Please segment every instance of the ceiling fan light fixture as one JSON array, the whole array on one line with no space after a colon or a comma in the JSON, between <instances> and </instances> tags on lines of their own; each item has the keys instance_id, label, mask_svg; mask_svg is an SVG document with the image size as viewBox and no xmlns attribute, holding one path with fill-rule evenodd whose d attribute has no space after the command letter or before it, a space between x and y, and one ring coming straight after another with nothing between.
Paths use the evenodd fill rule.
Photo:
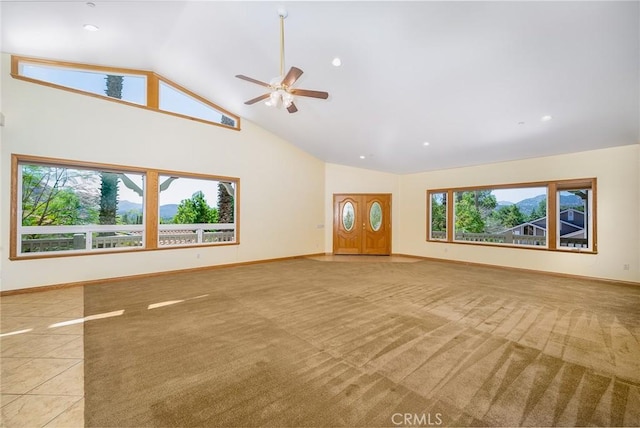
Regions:
<instances>
[{"instance_id":1,"label":"ceiling fan light fixture","mask_svg":"<svg viewBox=\"0 0 640 428\"><path fill-rule=\"evenodd\" d=\"M280 97L280 95L277 90L275 90L271 92L267 106L268 105L273 107L277 107L279 103Z\"/></svg>"},{"instance_id":2,"label":"ceiling fan light fixture","mask_svg":"<svg viewBox=\"0 0 640 428\"><path fill-rule=\"evenodd\" d=\"M236 75L236 77L259 85L268 88L268 92L245 102L246 105L251 105L263 100L267 106L274 107L278 107L281 105L286 108L289 113L294 113L299 110L294 103L295 96L299 96L323 99L327 99L329 95L328 92L294 88L292 87L304 72L296 67L291 67L287 73L284 72L284 20L288 15L285 9L279 9L280 25L280 76L273 79L268 83L260 81L244 75Z\"/></svg>"},{"instance_id":3,"label":"ceiling fan light fixture","mask_svg":"<svg viewBox=\"0 0 640 428\"><path fill-rule=\"evenodd\" d=\"M282 91L282 101L285 108L289 108L293 102L293 95L288 92L284 91Z\"/></svg>"}]
</instances>

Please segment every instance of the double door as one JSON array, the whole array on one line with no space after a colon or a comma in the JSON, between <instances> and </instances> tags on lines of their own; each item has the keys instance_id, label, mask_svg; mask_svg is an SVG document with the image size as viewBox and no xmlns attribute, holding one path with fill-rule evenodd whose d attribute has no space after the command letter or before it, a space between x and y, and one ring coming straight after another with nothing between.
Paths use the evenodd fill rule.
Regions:
<instances>
[{"instance_id":1,"label":"double door","mask_svg":"<svg viewBox=\"0 0 640 428\"><path fill-rule=\"evenodd\" d=\"M334 194L333 200L334 204L333 239L333 254L339 254L389 255L391 251L391 194Z\"/></svg>"}]
</instances>

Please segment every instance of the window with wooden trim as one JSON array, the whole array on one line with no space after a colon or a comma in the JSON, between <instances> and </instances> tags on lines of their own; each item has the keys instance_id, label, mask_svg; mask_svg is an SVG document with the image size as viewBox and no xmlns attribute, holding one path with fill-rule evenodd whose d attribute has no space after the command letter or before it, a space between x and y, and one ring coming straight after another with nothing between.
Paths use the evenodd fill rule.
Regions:
<instances>
[{"instance_id":1,"label":"window with wooden trim","mask_svg":"<svg viewBox=\"0 0 640 428\"><path fill-rule=\"evenodd\" d=\"M595 179L593 180L581 180L557 183L555 187L556 209L556 236L557 248L563 250L580 250L595 251L595 224L594 220L595 214Z\"/></svg>"},{"instance_id":2,"label":"window with wooden trim","mask_svg":"<svg viewBox=\"0 0 640 428\"><path fill-rule=\"evenodd\" d=\"M446 189L427 190L428 241L505 246L542 249L597 252L595 210L596 178L589 179L553 181L547 182Z\"/></svg>"},{"instance_id":3,"label":"window with wooden trim","mask_svg":"<svg viewBox=\"0 0 640 428\"><path fill-rule=\"evenodd\" d=\"M158 246L163 247L195 244L235 242L235 204L236 184L233 180L198 176L160 174L159 179L159 219Z\"/></svg>"},{"instance_id":4,"label":"window with wooden trim","mask_svg":"<svg viewBox=\"0 0 640 428\"><path fill-rule=\"evenodd\" d=\"M211 122L218 123L227 126L235 127L237 120L224 114L201 97L196 95L177 85L161 79L159 82L159 104L158 108L162 111L186 116L192 118L196 118Z\"/></svg>"},{"instance_id":5,"label":"window with wooden trim","mask_svg":"<svg viewBox=\"0 0 640 428\"><path fill-rule=\"evenodd\" d=\"M237 211L237 198L239 179L235 178L74 161L19 155L12 155L12 192L10 254L12 259L157 249L169 247L238 244Z\"/></svg>"},{"instance_id":6,"label":"window with wooden trim","mask_svg":"<svg viewBox=\"0 0 640 428\"><path fill-rule=\"evenodd\" d=\"M429 236L431 240L447 240L447 192L432 192L429 196L430 207L429 214Z\"/></svg>"},{"instance_id":7,"label":"window with wooden trim","mask_svg":"<svg viewBox=\"0 0 640 428\"><path fill-rule=\"evenodd\" d=\"M52 87L123 103L189 119L240 130L240 118L201 96L151 71L110 67L22 57L13 55L11 75L15 78Z\"/></svg>"}]
</instances>

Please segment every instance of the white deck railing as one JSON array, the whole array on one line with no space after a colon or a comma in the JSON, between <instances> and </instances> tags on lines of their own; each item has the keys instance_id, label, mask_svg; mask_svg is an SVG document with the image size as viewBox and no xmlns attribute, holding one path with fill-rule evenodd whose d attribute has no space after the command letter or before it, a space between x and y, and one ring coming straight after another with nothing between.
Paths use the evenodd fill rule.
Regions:
<instances>
[{"instance_id":1,"label":"white deck railing","mask_svg":"<svg viewBox=\"0 0 640 428\"><path fill-rule=\"evenodd\" d=\"M455 233L455 241L470 242L481 242L503 244L528 245L535 246L546 246L546 236L520 235L506 232L497 234L485 233ZM588 239L584 238L564 238L560 237L560 247L583 248L588 248ZM447 239L445 231L431 231L431 239L443 240Z\"/></svg>"},{"instance_id":2,"label":"white deck railing","mask_svg":"<svg viewBox=\"0 0 640 428\"><path fill-rule=\"evenodd\" d=\"M139 248L144 246L144 225L83 225L79 226L19 226L18 254L46 252L91 251L106 249L114 249ZM199 224L158 224L159 234L159 246L169 246L192 245L222 242L235 242L235 223L201 223Z\"/></svg>"},{"instance_id":3,"label":"white deck railing","mask_svg":"<svg viewBox=\"0 0 640 428\"><path fill-rule=\"evenodd\" d=\"M533 245L544 246L546 243L546 236L518 235L506 232L508 233L456 233L454 240L460 242L481 242L502 244ZM431 234L432 239L446 240L446 231L432 231Z\"/></svg>"},{"instance_id":4,"label":"white deck railing","mask_svg":"<svg viewBox=\"0 0 640 428\"><path fill-rule=\"evenodd\" d=\"M546 245L546 236L526 235L520 235L509 232L498 233L500 234L484 233L455 233L455 241L474 242L482 242L506 244L541 246Z\"/></svg>"}]
</instances>

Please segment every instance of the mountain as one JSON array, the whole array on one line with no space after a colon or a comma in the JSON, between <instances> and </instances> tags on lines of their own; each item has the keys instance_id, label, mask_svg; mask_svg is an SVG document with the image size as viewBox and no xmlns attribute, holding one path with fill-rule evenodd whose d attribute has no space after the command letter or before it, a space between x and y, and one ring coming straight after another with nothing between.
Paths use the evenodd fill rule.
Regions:
<instances>
[{"instance_id":1,"label":"mountain","mask_svg":"<svg viewBox=\"0 0 640 428\"><path fill-rule=\"evenodd\" d=\"M136 203L131 202L126 200L119 200L118 203L117 210L117 214L121 215L127 212L131 211L135 211L142 212L142 204Z\"/></svg>"},{"instance_id":2,"label":"mountain","mask_svg":"<svg viewBox=\"0 0 640 428\"><path fill-rule=\"evenodd\" d=\"M532 198L528 198L514 204L519 208L520 212L526 215L530 215L533 210L537 208L542 201L546 201L546 195L542 194L544 195L539 195Z\"/></svg>"},{"instance_id":3,"label":"mountain","mask_svg":"<svg viewBox=\"0 0 640 428\"><path fill-rule=\"evenodd\" d=\"M121 215L125 213L133 211L142 214L142 209L143 205L138 203L131 202L126 200L120 200L118 204L117 214ZM178 204L166 204L160 206L159 210L160 218L165 219L170 219L176 216Z\"/></svg>"},{"instance_id":4,"label":"mountain","mask_svg":"<svg viewBox=\"0 0 640 428\"><path fill-rule=\"evenodd\" d=\"M178 206L177 204L168 204L164 205L160 205L159 212L160 218L165 219L171 219L176 215Z\"/></svg>"},{"instance_id":5,"label":"mountain","mask_svg":"<svg viewBox=\"0 0 640 428\"><path fill-rule=\"evenodd\" d=\"M562 195L561 193L560 198L560 206L562 207L577 206L581 206L583 205L583 201L580 197L573 194L567 195Z\"/></svg>"},{"instance_id":6,"label":"mountain","mask_svg":"<svg viewBox=\"0 0 640 428\"><path fill-rule=\"evenodd\" d=\"M520 210L523 214L528 215L535 209L539 206L540 202L546 200L546 195L542 194L531 198L527 198L515 204ZM573 194L566 195L560 194L560 205L562 208L569 207L582 206L583 204L582 198ZM506 205L510 204L509 202L505 202ZM503 203L501 202L499 205Z\"/></svg>"}]
</instances>

